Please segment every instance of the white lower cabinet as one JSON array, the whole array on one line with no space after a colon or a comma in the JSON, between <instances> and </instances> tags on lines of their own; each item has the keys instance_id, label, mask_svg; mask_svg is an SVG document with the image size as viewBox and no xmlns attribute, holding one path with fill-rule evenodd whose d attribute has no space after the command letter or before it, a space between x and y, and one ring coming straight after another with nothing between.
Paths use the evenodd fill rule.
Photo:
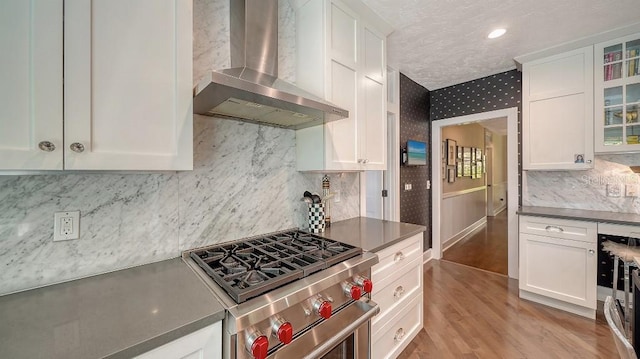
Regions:
<instances>
[{"instance_id":1,"label":"white lower cabinet","mask_svg":"<svg viewBox=\"0 0 640 359\"><path fill-rule=\"evenodd\" d=\"M371 346L372 358L396 358L416 336L423 326L423 296L422 289L423 277L422 252L423 234L420 233L378 252L379 262L372 269L372 278L374 285L371 298L380 306L380 313L371 321L371 333L372 342Z\"/></svg>"},{"instance_id":2,"label":"white lower cabinet","mask_svg":"<svg viewBox=\"0 0 640 359\"><path fill-rule=\"evenodd\" d=\"M519 281L520 297L591 318L595 318L597 295L597 223L592 222L525 216L520 216L520 231L519 235L520 265Z\"/></svg>"},{"instance_id":3,"label":"white lower cabinet","mask_svg":"<svg viewBox=\"0 0 640 359\"><path fill-rule=\"evenodd\" d=\"M138 359L218 359L222 357L222 336L221 321L175 340L143 354L134 358Z\"/></svg>"}]
</instances>

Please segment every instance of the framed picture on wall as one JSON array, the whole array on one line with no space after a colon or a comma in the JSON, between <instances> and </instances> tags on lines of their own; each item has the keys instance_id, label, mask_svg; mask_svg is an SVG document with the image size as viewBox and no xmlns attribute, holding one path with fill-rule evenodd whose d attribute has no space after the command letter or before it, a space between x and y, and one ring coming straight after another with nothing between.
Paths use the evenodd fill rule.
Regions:
<instances>
[{"instance_id":1,"label":"framed picture on wall","mask_svg":"<svg viewBox=\"0 0 640 359\"><path fill-rule=\"evenodd\" d=\"M442 141L441 150L441 159L444 161L446 158L446 140L444 140Z\"/></svg>"},{"instance_id":2,"label":"framed picture on wall","mask_svg":"<svg viewBox=\"0 0 640 359\"><path fill-rule=\"evenodd\" d=\"M470 177L471 175L471 148L469 147L463 147L463 159L462 176L465 177Z\"/></svg>"},{"instance_id":3,"label":"framed picture on wall","mask_svg":"<svg viewBox=\"0 0 640 359\"><path fill-rule=\"evenodd\" d=\"M456 176L458 177L462 177L463 175L463 162L461 158L457 161L456 166ZM460 152L461 157L462 156L462 152ZM460 148L460 151L462 151L462 148Z\"/></svg>"},{"instance_id":4,"label":"framed picture on wall","mask_svg":"<svg viewBox=\"0 0 640 359\"><path fill-rule=\"evenodd\" d=\"M446 140L447 146L447 165L450 166L454 166L456 161L457 155L457 144L455 140L448 139Z\"/></svg>"},{"instance_id":5,"label":"framed picture on wall","mask_svg":"<svg viewBox=\"0 0 640 359\"><path fill-rule=\"evenodd\" d=\"M455 168L453 167L449 167L447 173L448 171L447 179L448 177L448 182L451 183L455 182L456 175L455 172Z\"/></svg>"},{"instance_id":6,"label":"framed picture on wall","mask_svg":"<svg viewBox=\"0 0 640 359\"><path fill-rule=\"evenodd\" d=\"M477 168L475 163L472 163L471 166L471 173L470 177L473 179L476 179L477 177Z\"/></svg>"}]
</instances>

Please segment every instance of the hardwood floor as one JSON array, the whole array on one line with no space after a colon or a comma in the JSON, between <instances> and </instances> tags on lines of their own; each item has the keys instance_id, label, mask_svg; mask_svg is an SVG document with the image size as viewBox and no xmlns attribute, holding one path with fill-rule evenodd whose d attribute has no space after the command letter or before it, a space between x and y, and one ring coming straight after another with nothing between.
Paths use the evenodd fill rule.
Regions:
<instances>
[{"instance_id":1,"label":"hardwood floor","mask_svg":"<svg viewBox=\"0 0 640 359\"><path fill-rule=\"evenodd\" d=\"M601 309L595 321L518 298L518 282L504 276L445 261L431 260L424 267L424 328L401 354L400 359L451 358L545 358L581 358L619 358L613 340Z\"/></svg>"},{"instance_id":2,"label":"hardwood floor","mask_svg":"<svg viewBox=\"0 0 640 359\"><path fill-rule=\"evenodd\" d=\"M508 274L508 242L507 211L505 210L494 217L487 217L487 224L473 235L461 240L448 249L443 254L443 259L454 262L506 275Z\"/></svg>"}]
</instances>

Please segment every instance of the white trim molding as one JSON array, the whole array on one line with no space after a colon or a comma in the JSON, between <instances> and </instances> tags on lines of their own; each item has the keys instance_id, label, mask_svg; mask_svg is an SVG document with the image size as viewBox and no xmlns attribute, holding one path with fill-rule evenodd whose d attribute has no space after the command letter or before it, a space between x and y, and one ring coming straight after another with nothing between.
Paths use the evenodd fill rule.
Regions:
<instances>
[{"instance_id":1,"label":"white trim molding","mask_svg":"<svg viewBox=\"0 0 640 359\"><path fill-rule=\"evenodd\" d=\"M443 197L442 188L442 178L439 160L441 155L442 128L447 126L480 122L484 120L507 117L507 162L508 184L507 188L508 246L508 276L512 278L518 278L518 221L516 213L518 206L518 111L517 107L504 109L432 121L432 157L435 161L432 165L432 199L433 203L432 218L432 257L439 260L442 256L442 241L440 228L441 218L441 213L440 209Z\"/></svg>"}]
</instances>

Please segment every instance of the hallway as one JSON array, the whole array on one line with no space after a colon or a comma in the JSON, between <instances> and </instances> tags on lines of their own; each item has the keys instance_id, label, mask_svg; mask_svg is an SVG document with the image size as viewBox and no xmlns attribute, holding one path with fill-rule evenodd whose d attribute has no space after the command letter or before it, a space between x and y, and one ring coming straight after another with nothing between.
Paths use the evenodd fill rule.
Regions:
<instances>
[{"instance_id":1,"label":"hallway","mask_svg":"<svg viewBox=\"0 0 640 359\"><path fill-rule=\"evenodd\" d=\"M505 210L494 217L487 217L487 224L470 236L461 240L445 251L442 258L444 260L462 264L500 274L508 275L508 245L507 210Z\"/></svg>"}]
</instances>

